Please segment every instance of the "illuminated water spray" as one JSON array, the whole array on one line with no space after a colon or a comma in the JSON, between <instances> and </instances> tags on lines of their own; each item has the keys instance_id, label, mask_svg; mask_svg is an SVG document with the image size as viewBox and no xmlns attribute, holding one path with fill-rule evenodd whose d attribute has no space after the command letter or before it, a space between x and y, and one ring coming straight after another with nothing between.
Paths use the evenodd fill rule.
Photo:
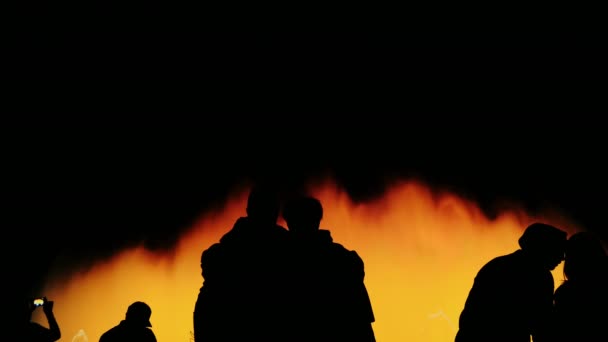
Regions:
<instances>
[{"instance_id":1,"label":"illuminated water spray","mask_svg":"<svg viewBox=\"0 0 608 342\"><path fill-rule=\"evenodd\" d=\"M89 342L89 340L84 330L82 329L80 329L77 333L72 339L72 342Z\"/></svg>"},{"instance_id":2,"label":"illuminated water spray","mask_svg":"<svg viewBox=\"0 0 608 342\"><path fill-rule=\"evenodd\" d=\"M445 313L443 309L439 309L438 311L428 314L424 323L420 325L418 336L417 335L418 341L437 341L442 340L448 342L450 336L455 336L457 332L458 327L449 316Z\"/></svg>"},{"instance_id":3,"label":"illuminated water spray","mask_svg":"<svg viewBox=\"0 0 608 342\"><path fill-rule=\"evenodd\" d=\"M443 310L439 310L439 311L435 313L429 314L428 318L431 319L440 319L446 321L451 330L455 333L456 333L457 329L457 327L451 319L445 314Z\"/></svg>"},{"instance_id":4,"label":"illuminated water spray","mask_svg":"<svg viewBox=\"0 0 608 342\"><path fill-rule=\"evenodd\" d=\"M453 194L432 191L421 183L394 184L383 197L367 203L354 203L345 192L332 182L311 190L325 206L322 228L331 230L334 240L357 252L365 262L365 281L372 303L376 320L373 326L378 342L453 342L460 313L479 269L496 256L510 253L518 248L517 241L527 225L537 220L562 227L572 233L577 230L575 226L554 213L533 216L523 210L506 210L492 218L487 217L477 205ZM142 246L122 251L84 271L76 272L66 277L57 275L50 278L43 292L60 304L55 309L62 331L79 331L71 342L98 341L100 336L124 317L125 309L135 300L147 302L152 309L152 329L159 341L183 342L191 341L192 313L201 284L200 257L202 251L219 240L239 216L244 215L248 191L236 194L220 209L205 215L188 232L184 233L170 255L151 252ZM562 265L553 272L556 285L561 283ZM82 307L92 297L99 298L99 305Z\"/></svg>"}]
</instances>

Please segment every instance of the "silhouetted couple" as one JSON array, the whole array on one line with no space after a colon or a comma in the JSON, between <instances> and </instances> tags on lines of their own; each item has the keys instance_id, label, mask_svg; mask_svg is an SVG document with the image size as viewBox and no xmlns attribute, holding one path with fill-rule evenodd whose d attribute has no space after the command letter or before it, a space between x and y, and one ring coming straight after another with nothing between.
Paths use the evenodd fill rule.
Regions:
<instances>
[{"instance_id":1,"label":"silhouetted couple","mask_svg":"<svg viewBox=\"0 0 608 342\"><path fill-rule=\"evenodd\" d=\"M567 233L555 227L540 222L528 226L519 240L520 249L513 253L495 258L482 267L475 278L459 320L459 330L455 338L455 342L478 342L483 341L506 342L529 342L531 337L534 342L558 341L565 342L573 342L608 341L608 336L604 326L608 321L608 317L605 313L608 283L606 275L608 271L605 252L598 239L592 237L587 233L578 233L567 239ZM557 289L554 296L554 280L551 272L565 258L564 272L568 280Z\"/></svg>"},{"instance_id":2,"label":"silhouetted couple","mask_svg":"<svg viewBox=\"0 0 608 342\"><path fill-rule=\"evenodd\" d=\"M194 338L198 342L233 341L375 341L372 326L374 319L371 304L364 283L364 263L355 251L350 251L333 241L329 231L319 229L323 214L322 204L315 198L303 196L294 198L286 203L283 212L288 230L276 224L280 212L280 203L277 193L268 188L256 187L250 193L246 207L247 216L239 218L231 230L201 255L202 275L204 279L194 310Z\"/></svg>"}]
</instances>

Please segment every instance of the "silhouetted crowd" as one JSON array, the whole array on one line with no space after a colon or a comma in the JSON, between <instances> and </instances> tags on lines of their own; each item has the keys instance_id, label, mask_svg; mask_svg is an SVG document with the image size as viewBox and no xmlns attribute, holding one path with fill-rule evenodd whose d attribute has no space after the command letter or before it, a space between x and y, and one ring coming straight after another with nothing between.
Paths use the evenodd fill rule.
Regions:
<instances>
[{"instance_id":1,"label":"silhouetted crowd","mask_svg":"<svg viewBox=\"0 0 608 342\"><path fill-rule=\"evenodd\" d=\"M333 241L330 231L319 228L324 213L321 203L315 198L303 196L291 199L284 205L283 214L288 229L277 225L280 209L280 202L277 193L256 187L249 195L246 211L247 216L238 219L231 230L202 254L201 265L204 281L194 309L194 341L375 341L372 325L374 316L371 304L364 282L364 263L357 253Z\"/></svg>"},{"instance_id":2,"label":"silhouetted crowd","mask_svg":"<svg viewBox=\"0 0 608 342\"><path fill-rule=\"evenodd\" d=\"M318 199L304 195L290 197L283 206L277 191L259 186L252 188L247 201L246 216L238 218L231 229L217 242L203 252L200 260L203 280L193 311L194 342L286 341L291 342L375 342L373 309L365 284L364 262L357 253L334 241L329 230L321 229L324 208ZM589 232L580 232L568 237L565 231L545 223L534 223L527 227L518 241L520 248L507 255L499 256L486 263L476 275L460 316L455 342L560 342L607 342L608 276L608 256L599 239ZM53 301L42 298L22 304L23 318L17 326L22 330L19 340L29 342L53 342L60 339L61 333L53 312ZM139 301L129 305L124 319L101 336L98 342L157 342L150 323L151 307ZM32 313L38 306L42 308L48 320L49 328L31 321ZM556 289L551 271L564 260L564 281ZM281 213L287 228L276 224Z\"/></svg>"}]
</instances>

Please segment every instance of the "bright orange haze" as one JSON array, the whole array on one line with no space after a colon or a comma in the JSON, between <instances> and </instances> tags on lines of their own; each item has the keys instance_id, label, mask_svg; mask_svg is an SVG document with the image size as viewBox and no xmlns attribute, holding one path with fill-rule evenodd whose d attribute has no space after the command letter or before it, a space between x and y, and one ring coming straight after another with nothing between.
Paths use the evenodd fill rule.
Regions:
<instances>
[{"instance_id":1,"label":"bright orange haze","mask_svg":"<svg viewBox=\"0 0 608 342\"><path fill-rule=\"evenodd\" d=\"M458 317L478 269L492 258L518 249L517 241L524 228L533 221L542 221L559 226L571 233L579 230L557 215L532 217L520 210L506 211L493 220L488 219L477 206L453 194L434 192L421 183L406 182L395 185L379 200L362 204L354 204L347 195L330 181L310 190L323 202L325 212L321 227L331 230L334 240L357 252L365 262L367 286L376 316L374 328L378 342L452 342L457 328ZM98 263L86 272L81 271L66 279L51 275L43 294L55 302L55 312L62 331L61 341L87 341L97 341L102 333L123 319L128 305L137 300L148 302L152 309L152 328L159 342L189 342L191 338L193 308L202 280L199 263L201 252L228 231L237 217L243 216L248 188L234 195L223 208L205 214L179 241L172 255L157 255L140 248L130 249ZM557 287L562 279L561 265L553 272ZM43 315L37 310L35 320L47 326Z\"/></svg>"}]
</instances>

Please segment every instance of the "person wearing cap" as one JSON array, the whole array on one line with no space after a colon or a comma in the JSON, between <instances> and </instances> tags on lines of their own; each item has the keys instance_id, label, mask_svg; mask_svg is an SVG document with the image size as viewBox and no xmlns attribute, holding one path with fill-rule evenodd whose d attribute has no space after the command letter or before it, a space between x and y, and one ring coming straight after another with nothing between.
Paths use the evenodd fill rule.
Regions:
<instances>
[{"instance_id":1,"label":"person wearing cap","mask_svg":"<svg viewBox=\"0 0 608 342\"><path fill-rule=\"evenodd\" d=\"M553 308L554 281L551 271L563 261L567 237L567 233L553 226L542 223L534 223L527 227L518 241L520 248L513 253L495 258L483 266L477 274L465 303L459 319L459 329L455 338L455 342L475 342L482 341L505 342L530 342L530 336L536 342L542 342L550 339Z\"/></svg>"},{"instance_id":2,"label":"person wearing cap","mask_svg":"<svg viewBox=\"0 0 608 342\"><path fill-rule=\"evenodd\" d=\"M128 307L125 318L117 325L107 331L100 337L99 342L157 342L154 332L150 329L153 325L150 323L151 309L145 302L138 301L133 303Z\"/></svg>"}]
</instances>

